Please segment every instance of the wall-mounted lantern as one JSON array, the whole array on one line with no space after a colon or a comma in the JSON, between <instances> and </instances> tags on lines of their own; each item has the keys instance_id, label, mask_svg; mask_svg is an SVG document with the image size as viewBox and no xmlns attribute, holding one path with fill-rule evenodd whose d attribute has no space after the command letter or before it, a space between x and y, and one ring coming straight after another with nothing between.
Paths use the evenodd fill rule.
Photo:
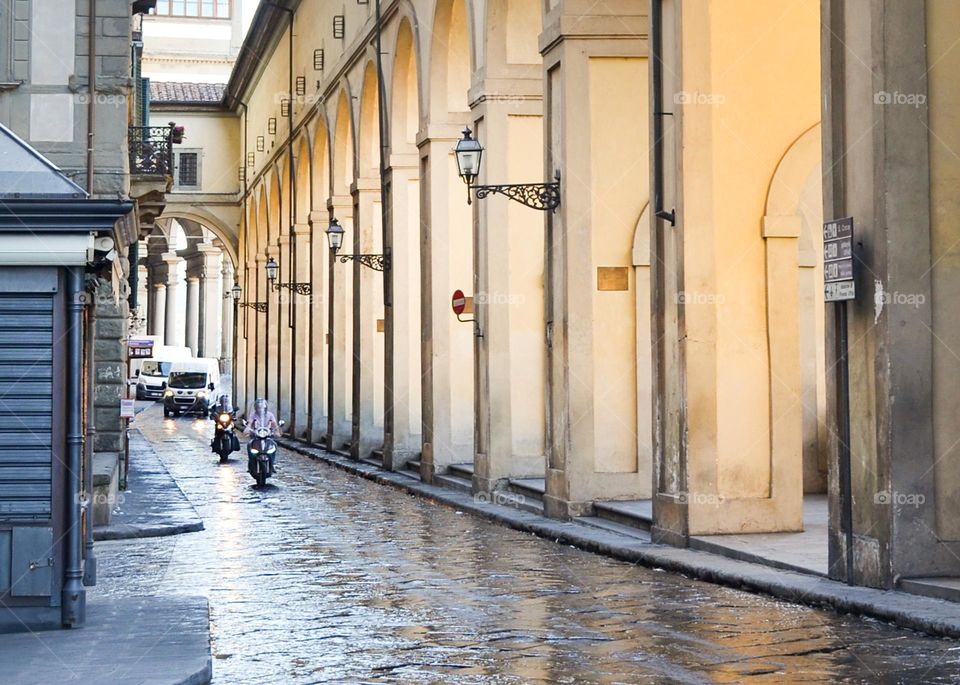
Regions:
<instances>
[{"instance_id":1,"label":"wall-mounted lantern","mask_svg":"<svg viewBox=\"0 0 960 685\"><path fill-rule=\"evenodd\" d=\"M463 138L457 142L455 150L459 173L467 185L468 205L472 202L471 191L476 191L477 199L483 199L492 194L501 194L528 207L542 211L554 210L559 206L561 197L558 170L555 182L527 184L505 184L477 185L473 183L479 174L483 148L479 142L473 138L471 128L466 128L463 132Z\"/></svg>"},{"instance_id":2,"label":"wall-mounted lantern","mask_svg":"<svg viewBox=\"0 0 960 685\"><path fill-rule=\"evenodd\" d=\"M336 257L338 256L340 262L345 263L351 260L355 260L364 266L376 271L384 271L391 269L391 261L389 252L382 254L351 254L337 255L342 245L345 231L336 218L333 218L326 232L330 249Z\"/></svg>"}]
</instances>

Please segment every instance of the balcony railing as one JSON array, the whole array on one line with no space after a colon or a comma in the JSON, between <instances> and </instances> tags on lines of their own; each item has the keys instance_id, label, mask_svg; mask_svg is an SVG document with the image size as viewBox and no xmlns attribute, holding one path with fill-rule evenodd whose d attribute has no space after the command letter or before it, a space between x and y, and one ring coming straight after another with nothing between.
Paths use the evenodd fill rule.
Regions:
<instances>
[{"instance_id":1,"label":"balcony railing","mask_svg":"<svg viewBox=\"0 0 960 685\"><path fill-rule=\"evenodd\" d=\"M135 174L155 176L173 176L173 126L163 126L161 127L129 127L129 139L130 173Z\"/></svg>"}]
</instances>

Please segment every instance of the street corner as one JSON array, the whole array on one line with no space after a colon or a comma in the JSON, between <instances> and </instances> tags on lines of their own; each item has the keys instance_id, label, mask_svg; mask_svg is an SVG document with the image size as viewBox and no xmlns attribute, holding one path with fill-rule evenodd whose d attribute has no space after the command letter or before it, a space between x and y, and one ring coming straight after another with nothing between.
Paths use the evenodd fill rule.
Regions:
<instances>
[{"instance_id":1,"label":"street corner","mask_svg":"<svg viewBox=\"0 0 960 685\"><path fill-rule=\"evenodd\" d=\"M207 598L187 596L151 596L113 599L92 598L87 607L87 623L82 629L16 633L4 636L0 643L0 661L3 665L3 682L7 685L41 685L70 682L104 682L116 685L204 685L212 679L209 608Z\"/></svg>"}]
</instances>

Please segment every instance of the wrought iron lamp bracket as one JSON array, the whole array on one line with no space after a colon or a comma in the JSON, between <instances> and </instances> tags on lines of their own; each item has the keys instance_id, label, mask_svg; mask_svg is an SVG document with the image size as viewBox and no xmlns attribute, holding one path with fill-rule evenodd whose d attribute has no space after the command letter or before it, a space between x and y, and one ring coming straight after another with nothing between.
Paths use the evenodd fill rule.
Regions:
<instances>
[{"instance_id":1,"label":"wrought iron lamp bracket","mask_svg":"<svg viewBox=\"0 0 960 685\"><path fill-rule=\"evenodd\" d=\"M483 199L492 194L501 194L530 208L542 211L554 211L559 207L561 198L560 183L560 175L559 171L555 174L556 182L521 184L499 184L469 185L468 188L475 191L477 199Z\"/></svg>"},{"instance_id":2,"label":"wrought iron lamp bracket","mask_svg":"<svg viewBox=\"0 0 960 685\"><path fill-rule=\"evenodd\" d=\"M251 303L238 303L238 306L242 308L251 308L258 312L264 313L268 311L268 302L253 302Z\"/></svg>"},{"instance_id":3,"label":"wrought iron lamp bracket","mask_svg":"<svg viewBox=\"0 0 960 685\"><path fill-rule=\"evenodd\" d=\"M391 263L389 254L344 254L338 256L341 263L346 263L351 260L355 260L364 266L376 271L381 271L389 270Z\"/></svg>"},{"instance_id":4,"label":"wrought iron lamp bracket","mask_svg":"<svg viewBox=\"0 0 960 685\"><path fill-rule=\"evenodd\" d=\"M273 285L273 289L278 291L285 288L295 292L300 295L308 296L312 294L312 285L309 283L296 283L292 282L290 283L277 283Z\"/></svg>"}]
</instances>

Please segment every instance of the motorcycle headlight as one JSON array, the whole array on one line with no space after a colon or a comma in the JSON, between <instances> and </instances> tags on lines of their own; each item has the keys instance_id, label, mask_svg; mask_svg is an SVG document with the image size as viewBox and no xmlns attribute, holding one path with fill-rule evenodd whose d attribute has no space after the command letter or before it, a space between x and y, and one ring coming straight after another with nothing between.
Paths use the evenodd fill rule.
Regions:
<instances>
[{"instance_id":1,"label":"motorcycle headlight","mask_svg":"<svg viewBox=\"0 0 960 685\"><path fill-rule=\"evenodd\" d=\"M250 451L251 454L255 455L259 454L259 450L255 449L256 448L251 448Z\"/></svg>"},{"instance_id":2,"label":"motorcycle headlight","mask_svg":"<svg viewBox=\"0 0 960 685\"><path fill-rule=\"evenodd\" d=\"M276 452L276 448L274 446L267 450L268 455L269 454L272 454Z\"/></svg>"},{"instance_id":3,"label":"motorcycle headlight","mask_svg":"<svg viewBox=\"0 0 960 685\"><path fill-rule=\"evenodd\" d=\"M170 390L166 390L164 393L164 397L172 397L174 393Z\"/></svg>"},{"instance_id":4,"label":"motorcycle headlight","mask_svg":"<svg viewBox=\"0 0 960 685\"><path fill-rule=\"evenodd\" d=\"M218 418L221 423L225 425L229 423L231 418L229 414L220 414Z\"/></svg>"}]
</instances>

